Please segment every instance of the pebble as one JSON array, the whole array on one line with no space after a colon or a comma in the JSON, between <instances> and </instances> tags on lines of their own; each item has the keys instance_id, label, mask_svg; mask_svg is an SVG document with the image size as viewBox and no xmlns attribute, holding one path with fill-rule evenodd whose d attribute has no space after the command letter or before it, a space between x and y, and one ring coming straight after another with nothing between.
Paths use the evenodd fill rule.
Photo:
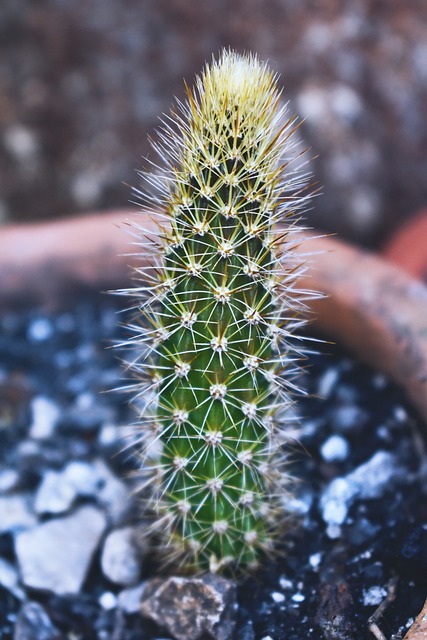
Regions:
<instances>
[{"instance_id":1,"label":"pebble","mask_svg":"<svg viewBox=\"0 0 427 640\"><path fill-rule=\"evenodd\" d=\"M385 588L378 586L373 586L366 590L363 591L363 606L379 606L386 596L387 592Z\"/></svg>"},{"instance_id":2,"label":"pebble","mask_svg":"<svg viewBox=\"0 0 427 640\"><path fill-rule=\"evenodd\" d=\"M117 603L118 603L116 595L109 591L102 593L98 600L99 603L104 610L111 610L117 607Z\"/></svg>"},{"instance_id":3,"label":"pebble","mask_svg":"<svg viewBox=\"0 0 427 640\"><path fill-rule=\"evenodd\" d=\"M396 474L397 463L395 457L388 452L379 451L366 462L344 477L335 478L323 492L320 499L320 504L324 521L333 525L340 525L344 523L351 505L356 498L372 499L381 497Z\"/></svg>"},{"instance_id":4,"label":"pebble","mask_svg":"<svg viewBox=\"0 0 427 640\"><path fill-rule=\"evenodd\" d=\"M15 567L4 559L0 557L0 584L19 600L25 600L25 594L19 585L19 578L18 573Z\"/></svg>"},{"instance_id":5,"label":"pebble","mask_svg":"<svg viewBox=\"0 0 427 640\"><path fill-rule=\"evenodd\" d=\"M347 476L347 481L356 486L358 497L365 499L373 499L381 497L386 489L389 487L393 479L397 477L399 466L395 456L389 452L383 451L378 451L365 463L359 466Z\"/></svg>"},{"instance_id":6,"label":"pebble","mask_svg":"<svg viewBox=\"0 0 427 640\"><path fill-rule=\"evenodd\" d=\"M95 465L87 462L75 460L69 463L65 468L62 475L65 482L74 489L77 495L84 497L96 497L104 478L103 473L100 472L96 464Z\"/></svg>"},{"instance_id":7,"label":"pebble","mask_svg":"<svg viewBox=\"0 0 427 640\"><path fill-rule=\"evenodd\" d=\"M321 562L322 558L322 554L320 553L315 553L309 556L309 563L313 570L317 570Z\"/></svg>"},{"instance_id":8,"label":"pebble","mask_svg":"<svg viewBox=\"0 0 427 640\"><path fill-rule=\"evenodd\" d=\"M281 577L279 580L280 587L283 589L287 590L292 589L294 585L292 581L284 577Z\"/></svg>"},{"instance_id":9,"label":"pebble","mask_svg":"<svg viewBox=\"0 0 427 640\"><path fill-rule=\"evenodd\" d=\"M68 511L72 505L77 494L73 486L69 483L64 481L62 473L54 471L47 471L38 489L35 497L34 506L36 513L40 514L59 514Z\"/></svg>"},{"instance_id":10,"label":"pebble","mask_svg":"<svg viewBox=\"0 0 427 640\"><path fill-rule=\"evenodd\" d=\"M357 433L361 431L367 423L368 417L367 413L360 407L356 405L350 404L337 408L332 417L332 425L335 430L346 434L349 433Z\"/></svg>"},{"instance_id":11,"label":"pebble","mask_svg":"<svg viewBox=\"0 0 427 640\"><path fill-rule=\"evenodd\" d=\"M300 593L296 593L291 597L292 601L296 603L300 603L304 601L305 600L305 596L304 595Z\"/></svg>"},{"instance_id":12,"label":"pebble","mask_svg":"<svg viewBox=\"0 0 427 640\"><path fill-rule=\"evenodd\" d=\"M136 533L134 527L125 527L111 532L107 537L104 543L101 558L101 565L104 575L113 582L125 586L131 586L138 582L141 570L141 556L135 542Z\"/></svg>"},{"instance_id":13,"label":"pebble","mask_svg":"<svg viewBox=\"0 0 427 640\"><path fill-rule=\"evenodd\" d=\"M94 461L94 467L96 470L100 485L100 487L97 493L97 498L99 502L106 510L109 521L113 524L120 524L131 507L132 503L129 489L125 483L117 478L105 463L101 459Z\"/></svg>"},{"instance_id":14,"label":"pebble","mask_svg":"<svg viewBox=\"0 0 427 640\"><path fill-rule=\"evenodd\" d=\"M34 514L29 507L29 497L21 494L15 494L17 495L4 496L0 496L0 533L11 532L32 527L36 524L37 520Z\"/></svg>"},{"instance_id":15,"label":"pebble","mask_svg":"<svg viewBox=\"0 0 427 640\"><path fill-rule=\"evenodd\" d=\"M52 336L53 332L53 327L51 323L48 319L43 317L40 317L33 320L30 324L28 328L28 337L30 341L35 342L43 342L48 340Z\"/></svg>"},{"instance_id":16,"label":"pebble","mask_svg":"<svg viewBox=\"0 0 427 640\"><path fill-rule=\"evenodd\" d=\"M235 623L236 595L236 587L235 583L213 574L206 574L200 577L188 578L172 577L165 580L155 579L146 582L141 607L143 615L153 620L168 630L176 640L198 640L206 635L216 640L232 640Z\"/></svg>"},{"instance_id":17,"label":"pebble","mask_svg":"<svg viewBox=\"0 0 427 640\"><path fill-rule=\"evenodd\" d=\"M345 477L340 477L333 480L326 488L322 494L320 500L320 504L323 520L330 524L340 525L345 521L351 501L357 492L357 488L351 485Z\"/></svg>"},{"instance_id":18,"label":"pebble","mask_svg":"<svg viewBox=\"0 0 427 640\"><path fill-rule=\"evenodd\" d=\"M320 449L321 454L323 459L327 462L334 462L341 461L345 460L348 456L349 452L349 446L347 440L341 436L337 435L331 435L323 444Z\"/></svg>"},{"instance_id":19,"label":"pebble","mask_svg":"<svg viewBox=\"0 0 427 640\"><path fill-rule=\"evenodd\" d=\"M336 385L339 379L339 371L337 367L329 367L323 374L320 378L318 384L317 390L317 394L323 399L327 399L331 396L332 392Z\"/></svg>"},{"instance_id":20,"label":"pebble","mask_svg":"<svg viewBox=\"0 0 427 640\"><path fill-rule=\"evenodd\" d=\"M59 407L49 398L42 396L35 396L31 402L32 422L29 429L29 436L36 439L49 438L54 434L56 425L60 415Z\"/></svg>"},{"instance_id":21,"label":"pebble","mask_svg":"<svg viewBox=\"0 0 427 640\"><path fill-rule=\"evenodd\" d=\"M141 606L141 602L145 586L146 584L142 583L136 586L128 588L121 591L118 596L118 607L126 613L131 614L139 612Z\"/></svg>"},{"instance_id":22,"label":"pebble","mask_svg":"<svg viewBox=\"0 0 427 640\"><path fill-rule=\"evenodd\" d=\"M0 494L8 492L16 488L19 482L19 476L18 472L14 469L9 469L5 469L0 471Z\"/></svg>"},{"instance_id":23,"label":"pebble","mask_svg":"<svg viewBox=\"0 0 427 640\"><path fill-rule=\"evenodd\" d=\"M69 593L78 593L82 586L94 554L106 525L105 517L102 512L91 506L83 506L68 517L54 519L39 525L32 529L21 533L16 536L15 547L23 583L30 588L51 591L59 595Z\"/></svg>"},{"instance_id":24,"label":"pebble","mask_svg":"<svg viewBox=\"0 0 427 640\"><path fill-rule=\"evenodd\" d=\"M112 445L119 441L121 438L118 427L114 424L110 423L104 423L101 428L98 435L98 442L101 447L107 447Z\"/></svg>"},{"instance_id":25,"label":"pebble","mask_svg":"<svg viewBox=\"0 0 427 640\"><path fill-rule=\"evenodd\" d=\"M272 598L274 602L279 603L281 603L285 601L285 595L279 592L273 592L271 595Z\"/></svg>"},{"instance_id":26,"label":"pebble","mask_svg":"<svg viewBox=\"0 0 427 640\"><path fill-rule=\"evenodd\" d=\"M63 636L53 624L44 608L38 602L29 602L23 605L18 615L14 633L13 640L61 640Z\"/></svg>"}]
</instances>

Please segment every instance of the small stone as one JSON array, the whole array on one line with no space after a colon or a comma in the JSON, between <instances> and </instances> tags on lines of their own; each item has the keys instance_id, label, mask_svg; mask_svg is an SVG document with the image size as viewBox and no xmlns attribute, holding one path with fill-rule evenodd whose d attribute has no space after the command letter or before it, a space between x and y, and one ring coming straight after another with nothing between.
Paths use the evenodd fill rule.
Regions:
<instances>
[{"instance_id":1,"label":"small stone","mask_svg":"<svg viewBox=\"0 0 427 640\"><path fill-rule=\"evenodd\" d=\"M106 525L104 514L92 506L84 506L68 517L51 520L32 529L18 534L15 540L15 548L22 578L25 585L31 588L51 591L59 595L69 593L78 593L82 586L93 556Z\"/></svg>"},{"instance_id":2,"label":"small stone","mask_svg":"<svg viewBox=\"0 0 427 640\"><path fill-rule=\"evenodd\" d=\"M60 415L60 411L57 405L51 400L43 396L37 396L31 400L32 422L29 431L30 437L37 439L50 438L53 434Z\"/></svg>"},{"instance_id":3,"label":"small stone","mask_svg":"<svg viewBox=\"0 0 427 640\"><path fill-rule=\"evenodd\" d=\"M319 380L318 385L317 393L320 397L324 399L328 399L331 395L333 390L338 382L339 376L339 372L338 368L334 367L335 368L330 367L323 373Z\"/></svg>"},{"instance_id":4,"label":"small stone","mask_svg":"<svg viewBox=\"0 0 427 640\"><path fill-rule=\"evenodd\" d=\"M365 499L375 499L381 497L392 481L393 477L396 477L399 468L395 456L388 452L384 451L379 451L366 462L358 467L347 476L347 481L356 487L358 497Z\"/></svg>"},{"instance_id":5,"label":"small stone","mask_svg":"<svg viewBox=\"0 0 427 640\"><path fill-rule=\"evenodd\" d=\"M99 502L106 510L109 520L114 524L118 524L121 522L131 506L130 492L125 483L118 479L102 460L96 460L94 466L97 472L100 487L97 493L97 498Z\"/></svg>"},{"instance_id":6,"label":"small stone","mask_svg":"<svg viewBox=\"0 0 427 640\"><path fill-rule=\"evenodd\" d=\"M76 460L69 463L65 468L63 472L63 477L65 482L74 489L77 494L82 497L96 497L97 494L102 483L98 469L93 465L86 462Z\"/></svg>"},{"instance_id":7,"label":"small stone","mask_svg":"<svg viewBox=\"0 0 427 640\"><path fill-rule=\"evenodd\" d=\"M35 516L30 509L29 504L29 500L27 496L18 494L19 495L4 496L0 498L0 533L11 532L21 529L27 529L34 526L37 521Z\"/></svg>"},{"instance_id":8,"label":"small stone","mask_svg":"<svg viewBox=\"0 0 427 640\"><path fill-rule=\"evenodd\" d=\"M368 590L364 590L363 595L363 606L379 606L386 596L387 592L385 588L378 586L371 586Z\"/></svg>"},{"instance_id":9,"label":"small stone","mask_svg":"<svg viewBox=\"0 0 427 640\"><path fill-rule=\"evenodd\" d=\"M337 435L333 435L326 440L321 447L320 451L323 458L326 462L331 462L342 461L348 457L349 449L348 441L341 436Z\"/></svg>"},{"instance_id":10,"label":"small stone","mask_svg":"<svg viewBox=\"0 0 427 640\"><path fill-rule=\"evenodd\" d=\"M305 600L305 596L301 593L296 593L291 597L292 601L296 603L300 603L304 601Z\"/></svg>"},{"instance_id":11,"label":"small stone","mask_svg":"<svg viewBox=\"0 0 427 640\"><path fill-rule=\"evenodd\" d=\"M73 486L63 480L63 474L55 471L48 471L44 476L35 497L34 506L36 513L41 514L49 513L50 514L58 514L63 513L69 510L75 499L77 494Z\"/></svg>"},{"instance_id":12,"label":"small stone","mask_svg":"<svg viewBox=\"0 0 427 640\"><path fill-rule=\"evenodd\" d=\"M59 630L54 626L44 608L39 603L33 602L29 602L23 605L18 615L13 638L16 640L61 640L63 637Z\"/></svg>"},{"instance_id":13,"label":"small stone","mask_svg":"<svg viewBox=\"0 0 427 640\"><path fill-rule=\"evenodd\" d=\"M281 577L279 580L280 587L283 589L287 590L292 589L294 585L292 581L284 577Z\"/></svg>"},{"instance_id":14,"label":"small stone","mask_svg":"<svg viewBox=\"0 0 427 640\"><path fill-rule=\"evenodd\" d=\"M350 507L356 498L369 499L374 499L382 496L396 474L397 465L395 457L390 453L383 451L379 451L366 462L344 477L334 479L323 492L320 499L323 520L330 525L342 525L346 518Z\"/></svg>"},{"instance_id":15,"label":"small stone","mask_svg":"<svg viewBox=\"0 0 427 640\"><path fill-rule=\"evenodd\" d=\"M313 553L309 558L309 563L313 570L317 570L321 562L322 558L322 554L320 553Z\"/></svg>"},{"instance_id":16,"label":"small stone","mask_svg":"<svg viewBox=\"0 0 427 640\"><path fill-rule=\"evenodd\" d=\"M19 579L18 574L14 566L2 558L0 556L0 584L19 600L25 599L25 595L23 591L19 585Z\"/></svg>"},{"instance_id":17,"label":"small stone","mask_svg":"<svg viewBox=\"0 0 427 640\"><path fill-rule=\"evenodd\" d=\"M30 341L35 342L45 342L52 336L53 332L53 327L50 321L47 318L41 317L33 320L28 328L28 337Z\"/></svg>"},{"instance_id":18,"label":"small stone","mask_svg":"<svg viewBox=\"0 0 427 640\"><path fill-rule=\"evenodd\" d=\"M349 404L351 405L345 405L337 409L332 418L332 425L336 431L344 433L357 433L361 431L367 423L368 417L367 413L361 408L356 405Z\"/></svg>"},{"instance_id":19,"label":"small stone","mask_svg":"<svg viewBox=\"0 0 427 640\"><path fill-rule=\"evenodd\" d=\"M8 152L18 161L23 163L32 160L36 159L40 148L39 142L35 133L28 127L20 123L14 123L7 127L3 132L2 141Z\"/></svg>"},{"instance_id":20,"label":"small stone","mask_svg":"<svg viewBox=\"0 0 427 640\"><path fill-rule=\"evenodd\" d=\"M340 538L342 534L342 529L339 524L331 523L327 526L326 530L326 534L329 539L334 540Z\"/></svg>"},{"instance_id":21,"label":"small stone","mask_svg":"<svg viewBox=\"0 0 427 640\"><path fill-rule=\"evenodd\" d=\"M326 488L322 494L320 500L320 505L322 512L322 516L325 522L340 525L343 523L347 515L350 502L358 490L353 486L344 477L334 479Z\"/></svg>"},{"instance_id":22,"label":"small stone","mask_svg":"<svg viewBox=\"0 0 427 640\"><path fill-rule=\"evenodd\" d=\"M393 413L394 417L398 423L404 423L408 420L408 416L407 412L405 408L399 405L394 408L394 409Z\"/></svg>"},{"instance_id":23,"label":"small stone","mask_svg":"<svg viewBox=\"0 0 427 640\"><path fill-rule=\"evenodd\" d=\"M273 592L271 595L272 598L275 603L281 603L285 601L285 595L279 592Z\"/></svg>"},{"instance_id":24,"label":"small stone","mask_svg":"<svg viewBox=\"0 0 427 640\"><path fill-rule=\"evenodd\" d=\"M141 602L145 586L145 584L143 583L134 587L128 588L121 591L118 596L118 607L126 613L131 614L139 612L141 606Z\"/></svg>"},{"instance_id":25,"label":"small stone","mask_svg":"<svg viewBox=\"0 0 427 640\"><path fill-rule=\"evenodd\" d=\"M216 640L228 640L232 638L235 624L236 588L234 583L214 574L207 574L198 578L190 578L172 577L166 580L155 579L148 581L145 585L141 607L143 615L151 619L167 629L176 640L197 640L207 634Z\"/></svg>"},{"instance_id":26,"label":"small stone","mask_svg":"<svg viewBox=\"0 0 427 640\"><path fill-rule=\"evenodd\" d=\"M111 532L107 537L104 543L101 558L101 566L104 574L108 579L117 584L128 586L135 584L138 580L140 576L141 566L141 557L135 542L135 531L133 527L125 527Z\"/></svg>"},{"instance_id":27,"label":"small stone","mask_svg":"<svg viewBox=\"0 0 427 640\"><path fill-rule=\"evenodd\" d=\"M111 592L105 592L99 597L98 601L100 605L104 610L108 611L113 609L117 607L117 597Z\"/></svg>"},{"instance_id":28,"label":"small stone","mask_svg":"<svg viewBox=\"0 0 427 640\"><path fill-rule=\"evenodd\" d=\"M0 472L0 494L8 492L16 488L19 482L19 476L18 472L14 469L5 469Z\"/></svg>"},{"instance_id":29,"label":"small stone","mask_svg":"<svg viewBox=\"0 0 427 640\"><path fill-rule=\"evenodd\" d=\"M300 491L299 494L292 497L284 497L283 502L285 508L288 513L292 513L300 516L307 515L310 511L313 501L313 493L309 491Z\"/></svg>"},{"instance_id":30,"label":"small stone","mask_svg":"<svg viewBox=\"0 0 427 640\"><path fill-rule=\"evenodd\" d=\"M118 442L121 438L118 427L111 423L104 423L101 428L98 435L98 442L101 447L108 447Z\"/></svg>"}]
</instances>

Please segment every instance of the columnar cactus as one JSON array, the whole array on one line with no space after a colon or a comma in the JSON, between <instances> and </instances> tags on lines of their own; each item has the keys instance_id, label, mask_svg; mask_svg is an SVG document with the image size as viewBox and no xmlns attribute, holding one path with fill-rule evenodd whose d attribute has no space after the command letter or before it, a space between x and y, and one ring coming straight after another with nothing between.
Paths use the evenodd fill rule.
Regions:
<instances>
[{"instance_id":1,"label":"columnar cactus","mask_svg":"<svg viewBox=\"0 0 427 640\"><path fill-rule=\"evenodd\" d=\"M163 159L161 175L149 173L142 175L155 188L145 206L159 220L160 234L151 244L152 266L140 270L146 285L132 291L138 298L138 314L145 322L134 322L136 347L149 343L142 363L138 355L133 365L141 374L138 392L146 402L139 423L145 450L144 469L150 469L149 504L171 557L182 557L185 568L219 570L231 565L240 568L254 566L263 552L270 550L286 511L284 507L288 479L283 469L282 422L290 403L297 352L287 340L298 322L299 300L294 288L296 269L290 261L296 212L303 204L305 177L287 168L293 154L295 119L286 120L274 74L254 56L224 51L218 60L207 66L186 100L165 124L156 147ZM274 225L283 223L278 232Z\"/></svg>"}]
</instances>

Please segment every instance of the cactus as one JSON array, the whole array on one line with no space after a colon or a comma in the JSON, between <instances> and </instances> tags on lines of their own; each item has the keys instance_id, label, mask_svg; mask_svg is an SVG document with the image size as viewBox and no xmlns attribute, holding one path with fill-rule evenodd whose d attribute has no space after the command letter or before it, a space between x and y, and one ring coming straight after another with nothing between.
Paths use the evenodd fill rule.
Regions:
<instances>
[{"instance_id":1,"label":"cactus","mask_svg":"<svg viewBox=\"0 0 427 640\"><path fill-rule=\"evenodd\" d=\"M162 165L154 172L141 174L154 190L136 192L158 224L161 233L143 248L152 254L151 266L140 269L141 286L130 291L138 300L132 343L138 352L132 365L138 376L137 390L144 404L137 428L143 442L145 472L150 472L144 487L169 559L179 559L185 569L220 571L228 567L243 568L255 566L261 556L275 547L274 540L286 516L287 477L283 450L283 419L290 406L299 353L288 340L299 321L300 299L294 285L298 269L290 261L298 213L305 200L306 175L288 168L295 149L295 118L286 119L275 75L255 56L223 51L219 59L205 68L193 91L187 90L187 99L167 121L153 146L162 157ZM272 227L281 221L280 234Z\"/></svg>"}]
</instances>

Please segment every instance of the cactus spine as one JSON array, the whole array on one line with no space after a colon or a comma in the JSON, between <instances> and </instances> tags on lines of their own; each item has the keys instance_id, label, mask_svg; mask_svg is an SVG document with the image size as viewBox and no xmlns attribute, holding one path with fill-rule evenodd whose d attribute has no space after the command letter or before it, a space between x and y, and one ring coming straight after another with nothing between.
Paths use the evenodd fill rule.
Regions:
<instances>
[{"instance_id":1,"label":"cactus spine","mask_svg":"<svg viewBox=\"0 0 427 640\"><path fill-rule=\"evenodd\" d=\"M279 106L280 93L273 73L254 56L223 51L219 60L205 67L186 103L180 105L160 134L160 142L152 144L163 157L161 175L142 174L156 190L149 195L137 192L151 214L157 206L161 240L151 241L152 265L141 272L147 285L131 291L138 297L138 314L149 323L136 322L134 344L148 343L148 353L140 365L138 355L133 367L141 374L138 390L145 402L139 425L151 472L149 501L171 556L182 557L184 565L195 570L220 570L229 564L242 568L255 565L261 553L270 550L284 513L283 505L288 479L284 472L280 418L289 405L297 354L287 341L298 321L298 299L294 289L296 269L281 259L291 251L296 212L303 202L304 177L287 169L294 143L295 119L284 120L285 110ZM285 221L279 236L272 226L280 221Z\"/></svg>"}]
</instances>

